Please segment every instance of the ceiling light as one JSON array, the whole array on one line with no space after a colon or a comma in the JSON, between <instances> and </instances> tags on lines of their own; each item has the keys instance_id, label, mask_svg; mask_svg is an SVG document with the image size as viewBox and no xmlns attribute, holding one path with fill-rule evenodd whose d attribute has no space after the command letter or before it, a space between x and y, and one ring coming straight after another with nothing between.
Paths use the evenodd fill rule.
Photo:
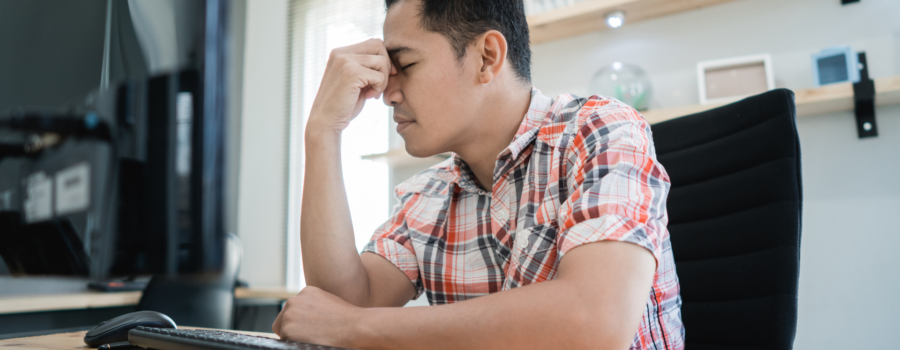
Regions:
<instances>
[{"instance_id":1,"label":"ceiling light","mask_svg":"<svg viewBox=\"0 0 900 350\"><path fill-rule=\"evenodd\" d=\"M613 10L615 11L608 12L605 19L607 25L611 28L616 28L620 27L624 24L625 20L625 12L620 10Z\"/></svg>"}]
</instances>

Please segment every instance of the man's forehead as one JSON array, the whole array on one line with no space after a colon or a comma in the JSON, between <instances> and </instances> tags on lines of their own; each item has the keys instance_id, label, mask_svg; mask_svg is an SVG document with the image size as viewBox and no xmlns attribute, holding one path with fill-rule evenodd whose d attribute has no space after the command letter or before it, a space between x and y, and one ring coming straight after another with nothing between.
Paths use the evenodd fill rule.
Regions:
<instances>
[{"instance_id":1,"label":"man's forehead","mask_svg":"<svg viewBox=\"0 0 900 350\"><path fill-rule=\"evenodd\" d=\"M421 14L419 1L409 0L401 0L394 4L388 9L385 19L383 31L385 48L392 57L401 56L405 54L423 54L432 55L437 54L441 55L451 50L449 41L442 34L426 30L421 24Z\"/></svg>"},{"instance_id":2,"label":"man's forehead","mask_svg":"<svg viewBox=\"0 0 900 350\"><path fill-rule=\"evenodd\" d=\"M417 51L416 49L406 46L401 45L393 46L386 43L386 45L385 46L389 55L392 56L409 53L413 53Z\"/></svg>"},{"instance_id":3,"label":"man's forehead","mask_svg":"<svg viewBox=\"0 0 900 350\"><path fill-rule=\"evenodd\" d=\"M400 31L386 31L384 33L384 45L388 52L388 54L392 56L397 55L417 53L422 50L422 44L421 42L423 38L417 36L416 34L420 35L425 33L411 33Z\"/></svg>"},{"instance_id":4,"label":"man's forehead","mask_svg":"<svg viewBox=\"0 0 900 350\"><path fill-rule=\"evenodd\" d=\"M383 30L385 47L390 51L393 49L407 49L398 51L396 53L408 52L416 47L415 43L417 36L423 35L425 31L419 25L419 20L420 14L418 10L418 3L415 1L403 1L401 0L391 6L388 10L385 19Z\"/></svg>"}]
</instances>

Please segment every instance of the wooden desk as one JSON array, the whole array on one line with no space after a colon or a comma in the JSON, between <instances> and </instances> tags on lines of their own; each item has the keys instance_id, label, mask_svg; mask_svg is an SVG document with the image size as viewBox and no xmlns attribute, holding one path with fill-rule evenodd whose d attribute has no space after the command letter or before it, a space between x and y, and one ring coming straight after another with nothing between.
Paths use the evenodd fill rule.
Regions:
<instances>
[{"instance_id":1,"label":"wooden desk","mask_svg":"<svg viewBox=\"0 0 900 350\"><path fill-rule=\"evenodd\" d=\"M108 292L86 291L86 292L62 294L27 295L0 296L0 314L65 310L86 309L137 305L143 292ZM296 295L298 291L292 291L282 288L236 288L234 296L238 299L280 299L284 300Z\"/></svg>"},{"instance_id":2,"label":"wooden desk","mask_svg":"<svg viewBox=\"0 0 900 350\"><path fill-rule=\"evenodd\" d=\"M0 349L20 349L63 350L80 349L78 350L90 349L83 340L86 331L63 333L40 336L29 337L0 340ZM265 333L227 330L233 332L272 338L278 338L274 333ZM189 329L195 329L192 327L182 327Z\"/></svg>"}]
</instances>

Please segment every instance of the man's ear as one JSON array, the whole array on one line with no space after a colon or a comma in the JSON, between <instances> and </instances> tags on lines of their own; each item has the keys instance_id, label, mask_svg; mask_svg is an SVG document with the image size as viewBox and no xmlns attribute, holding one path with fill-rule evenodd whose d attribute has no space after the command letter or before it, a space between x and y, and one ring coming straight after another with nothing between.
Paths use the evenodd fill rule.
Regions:
<instances>
[{"instance_id":1,"label":"man's ear","mask_svg":"<svg viewBox=\"0 0 900 350\"><path fill-rule=\"evenodd\" d=\"M481 65L477 74L480 83L486 84L495 78L500 74L505 62L507 51L507 43L504 36L498 30L490 30L480 35L476 40L476 52L480 57L480 61Z\"/></svg>"}]
</instances>

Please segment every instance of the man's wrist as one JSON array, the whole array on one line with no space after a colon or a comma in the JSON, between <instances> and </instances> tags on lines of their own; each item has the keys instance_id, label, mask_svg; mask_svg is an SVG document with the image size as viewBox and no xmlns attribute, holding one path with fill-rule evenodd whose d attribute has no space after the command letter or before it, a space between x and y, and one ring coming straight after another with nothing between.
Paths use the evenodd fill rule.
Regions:
<instances>
[{"instance_id":1,"label":"man's wrist","mask_svg":"<svg viewBox=\"0 0 900 350\"><path fill-rule=\"evenodd\" d=\"M379 321L385 309L383 308L360 308L352 331L351 348L357 348L376 349L381 347L384 342L382 341L384 324Z\"/></svg>"},{"instance_id":2,"label":"man's wrist","mask_svg":"<svg viewBox=\"0 0 900 350\"><path fill-rule=\"evenodd\" d=\"M331 145L335 143L340 144L340 137L343 131L332 127L324 126L320 126L311 122L307 124L305 132L305 142L307 146L326 145Z\"/></svg>"}]
</instances>

